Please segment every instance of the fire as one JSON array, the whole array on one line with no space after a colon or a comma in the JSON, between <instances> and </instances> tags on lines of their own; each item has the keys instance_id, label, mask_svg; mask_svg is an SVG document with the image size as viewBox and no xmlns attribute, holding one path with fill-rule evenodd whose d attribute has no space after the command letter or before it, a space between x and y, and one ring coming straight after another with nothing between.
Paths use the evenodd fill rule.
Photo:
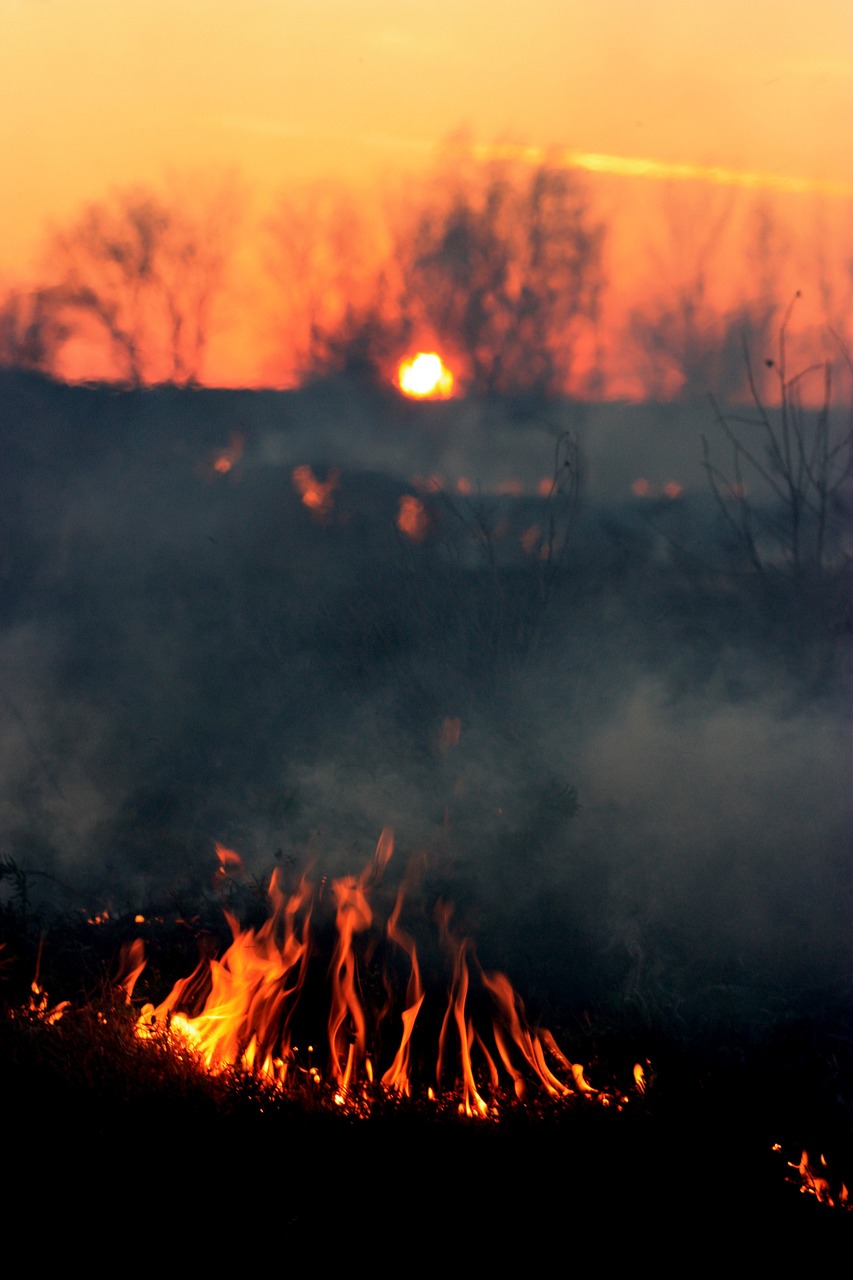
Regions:
<instances>
[{"instance_id":1,"label":"fire","mask_svg":"<svg viewBox=\"0 0 853 1280\"><path fill-rule=\"evenodd\" d=\"M402 495L399 501L399 508L396 523L398 529L413 541L420 542L425 539L430 529L430 520L423 502L414 495Z\"/></svg>"},{"instance_id":2,"label":"fire","mask_svg":"<svg viewBox=\"0 0 853 1280\"><path fill-rule=\"evenodd\" d=\"M403 360L398 367L397 379L400 390L408 396L416 398L447 398L451 396L454 384L453 375L444 363L439 355L433 352L419 352L412 357Z\"/></svg>"},{"instance_id":3,"label":"fire","mask_svg":"<svg viewBox=\"0 0 853 1280\"><path fill-rule=\"evenodd\" d=\"M245 444L242 434L234 432L231 437L229 445L218 452L212 463L213 471L221 475L225 475L234 469L241 460L244 452Z\"/></svg>"},{"instance_id":4,"label":"fire","mask_svg":"<svg viewBox=\"0 0 853 1280\"><path fill-rule=\"evenodd\" d=\"M327 1090L335 1106L366 1115L375 1100L421 1097L425 1105L448 1106L469 1118L496 1118L504 1099L556 1101L583 1096L605 1105L627 1101L590 1086L581 1067L564 1056L551 1032L530 1025L523 1002L504 973L482 969L470 939L454 931L452 905L439 900L433 912L445 976L441 983L425 978L416 937L425 913L408 903L420 866L409 867L387 913L376 900L395 845L392 831L383 830L372 859L359 875L345 875L315 888L307 874L287 893L277 868L268 887L269 916L258 928L245 928L226 910L232 942L220 959L204 959L188 977L179 980L162 1003L144 1005L136 1025L140 1037L166 1037L178 1052L192 1051L211 1072L243 1068L282 1092ZM136 943L127 960L133 971L122 986L129 995L142 970L142 943ZM327 1012L318 1020L318 994Z\"/></svg>"},{"instance_id":5,"label":"fire","mask_svg":"<svg viewBox=\"0 0 853 1280\"><path fill-rule=\"evenodd\" d=\"M801 1193L815 1196L818 1202L833 1208L853 1209L848 1188L845 1183L831 1176L825 1156L821 1153L819 1161L814 1161L807 1150L803 1149L798 1162L789 1161L787 1166L798 1174ZM778 1144L774 1149L779 1149Z\"/></svg>"},{"instance_id":6,"label":"fire","mask_svg":"<svg viewBox=\"0 0 853 1280\"><path fill-rule=\"evenodd\" d=\"M292 471L292 481L294 489L299 495L304 506L310 511L321 518L328 516L333 507L334 500L333 496L338 487L340 474L337 469L331 470L323 482L316 477L309 465L299 465Z\"/></svg>"},{"instance_id":7,"label":"fire","mask_svg":"<svg viewBox=\"0 0 853 1280\"><path fill-rule=\"evenodd\" d=\"M220 873L227 874L228 869L234 870L238 870L242 869L242 858L237 852L226 847L217 842L215 845L215 849L220 865Z\"/></svg>"}]
</instances>

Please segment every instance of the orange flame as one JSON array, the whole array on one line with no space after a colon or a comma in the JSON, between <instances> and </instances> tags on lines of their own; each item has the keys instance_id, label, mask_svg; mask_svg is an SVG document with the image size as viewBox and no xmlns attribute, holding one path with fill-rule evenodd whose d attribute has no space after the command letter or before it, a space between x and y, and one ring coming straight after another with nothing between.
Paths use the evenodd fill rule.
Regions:
<instances>
[{"instance_id":1,"label":"orange flame","mask_svg":"<svg viewBox=\"0 0 853 1280\"><path fill-rule=\"evenodd\" d=\"M357 990L356 955L352 945L354 935L368 929L374 917L367 899L367 889L381 874L393 850L393 839L389 830L382 832L372 866L359 877L347 876L333 882L333 890L337 903L336 919L337 939L331 968L332 982L332 1005L328 1025L332 1073L343 1095L347 1093L355 1064L367 1061L367 1023ZM345 1065L341 1062L346 1033L350 1036Z\"/></svg>"},{"instance_id":2,"label":"orange flame","mask_svg":"<svg viewBox=\"0 0 853 1280\"><path fill-rule=\"evenodd\" d=\"M420 499L413 495L406 494L400 497L398 517L396 523L399 530L414 541L420 542L426 538L430 525L430 521L423 503Z\"/></svg>"},{"instance_id":3,"label":"orange flame","mask_svg":"<svg viewBox=\"0 0 853 1280\"><path fill-rule=\"evenodd\" d=\"M226 911L233 941L220 959L203 959L188 977L178 981L161 1005L145 1004L137 1024L139 1036L175 1036L179 1051L194 1050L209 1071L241 1067L285 1090L295 1083L314 1089L326 1083L336 1104L361 1114L379 1093L398 1098L411 1096L415 1066L424 1061L422 1037L416 1063L413 1052L421 1014L430 997L422 976L415 940L400 922L412 875L405 877L384 928L377 927L373 893L380 884L394 848L393 833L387 828L381 835L372 860L360 875L344 875L332 882L334 944L324 983L328 996L326 1072L301 1058L293 1033L306 985L314 992L318 946L310 924L319 900L305 874L293 894L284 893L277 868L269 885L270 916L260 928L244 928ZM581 1065L570 1063L549 1032L531 1027L521 1000L504 974L481 969L469 938L457 936L450 927L452 907L439 902L434 914L450 971L439 1035L434 1081L424 1081L425 1095L437 1103L449 1100L462 1115L474 1118L496 1117L506 1079L516 1100L526 1100L532 1088L553 1101L584 1094L606 1104L610 1099L587 1083ZM127 955L134 968L124 984L128 997L144 963L141 941ZM382 986L386 997L379 1002L365 998Z\"/></svg>"},{"instance_id":4,"label":"orange flame","mask_svg":"<svg viewBox=\"0 0 853 1280\"><path fill-rule=\"evenodd\" d=\"M330 472L325 481L320 481L308 465L299 465L292 471L292 482L294 488L307 508L318 516L325 517L331 512L333 505L333 494L338 488L340 472L336 469Z\"/></svg>"},{"instance_id":5,"label":"orange flame","mask_svg":"<svg viewBox=\"0 0 853 1280\"><path fill-rule=\"evenodd\" d=\"M234 851L218 843L215 844L215 850L220 863L220 868L222 872L226 872L229 868L235 870L242 870L243 863L240 855Z\"/></svg>"},{"instance_id":6,"label":"orange flame","mask_svg":"<svg viewBox=\"0 0 853 1280\"><path fill-rule=\"evenodd\" d=\"M838 1207L849 1209L851 1205L847 1185L841 1182L834 1186L825 1156L821 1154L818 1164L811 1159L808 1150L803 1149L799 1162L788 1162L790 1168L796 1170L800 1178L800 1190L805 1194L813 1195L818 1202L833 1208Z\"/></svg>"},{"instance_id":7,"label":"orange flame","mask_svg":"<svg viewBox=\"0 0 853 1280\"><path fill-rule=\"evenodd\" d=\"M228 446L220 451L213 460L212 466L214 471L221 475L227 474L239 463L243 455L245 446L243 438L239 433L234 433Z\"/></svg>"},{"instance_id":8,"label":"orange flame","mask_svg":"<svg viewBox=\"0 0 853 1280\"><path fill-rule=\"evenodd\" d=\"M405 884L399 890L393 911L387 923L387 936L408 955L410 963L410 971L406 991L406 1003L401 1015L403 1026L402 1038L392 1063L382 1077L382 1085L402 1096L409 1096L411 1089L409 1073L411 1046L411 1038L415 1023L425 998L425 994L421 979L415 944L412 938L399 927L399 918L403 903Z\"/></svg>"}]
</instances>

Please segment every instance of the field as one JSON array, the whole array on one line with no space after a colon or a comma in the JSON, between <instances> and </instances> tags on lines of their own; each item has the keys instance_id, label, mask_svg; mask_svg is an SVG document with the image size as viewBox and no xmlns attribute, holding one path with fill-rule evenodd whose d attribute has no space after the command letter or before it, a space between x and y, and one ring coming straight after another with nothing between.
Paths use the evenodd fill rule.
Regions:
<instances>
[{"instance_id":1,"label":"field","mask_svg":"<svg viewBox=\"0 0 853 1280\"><path fill-rule=\"evenodd\" d=\"M90 1010L47 1026L37 1013L4 1021L3 1104L16 1135L5 1161L31 1211L81 1213L81 1202L143 1206L150 1226L192 1185L202 1224L223 1195L244 1214L276 1213L277 1228L323 1232L340 1212L350 1235L398 1249L410 1230L433 1246L456 1220L477 1226L535 1246L594 1223L597 1257L615 1250L614 1224L645 1244L680 1220L696 1229L821 1239L849 1228L850 1213L803 1194L786 1161L825 1154L836 1183L853 1176L853 1028L851 1024L850 597L844 565L794 573L771 561L757 573L709 489L701 438L721 446L709 405L420 403L335 380L293 392L76 388L4 373L0 635L0 1001L13 1012L29 1002L34 979L50 1001ZM118 1030L100 1044L96 1017L122 945L144 934L149 956L131 1002L161 1001L229 911L244 920L262 911L271 874L358 875L386 829L394 831L393 876L420 858L419 911L447 902L485 971L507 973L533 1025L546 1027L595 1084L631 1095L625 1108L510 1109L500 1124L429 1118L416 1106L358 1121L185 1075L148 1073ZM634 1062L646 1062L648 1091L630 1092ZM239 855L223 872L216 845Z\"/></svg>"}]
</instances>

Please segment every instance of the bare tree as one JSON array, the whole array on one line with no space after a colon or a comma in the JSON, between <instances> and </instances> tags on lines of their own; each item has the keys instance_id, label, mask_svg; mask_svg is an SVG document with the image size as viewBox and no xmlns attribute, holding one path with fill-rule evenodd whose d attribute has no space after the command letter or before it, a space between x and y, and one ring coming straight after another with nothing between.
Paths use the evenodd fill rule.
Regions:
<instances>
[{"instance_id":1,"label":"bare tree","mask_svg":"<svg viewBox=\"0 0 853 1280\"><path fill-rule=\"evenodd\" d=\"M744 333L750 345L763 345L769 340L778 305L774 287L778 266L786 251L768 211L762 205L752 210L742 234L747 238L742 264L744 282L740 300L729 306L722 305L717 279L732 275L731 257L737 232L731 196L698 210L683 207L671 198L664 210L670 244L666 253L652 252L660 290L644 306L632 309L628 323L630 339L641 358L648 393L666 397L674 392L685 399L707 394L714 388L723 389L728 399L736 401L749 397L750 391L742 355Z\"/></svg>"},{"instance_id":2,"label":"bare tree","mask_svg":"<svg viewBox=\"0 0 853 1280\"><path fill-rule=\"evenodd\" d=\"M352 205L319 201L312 212L284 207L273 229L278 248L278 277L291 295L298 291L292 311L301 315L302 367L309 373L355 370L384 375L412 341L437 343L464 386L479 393L564 393L570 380L579 329L595 320L603 281L602 262L603 228L592 219L585 194L570 171L550 166L479 166L471 162L453 179L443 169L439 181L422 186L404 209L390 214L384 227L359 219Z\"/></svg>"},{"instance_id":3,"label":"bare tree","mask_svg":"<svg viewBox=\"0 0 853 1280\"><path fill-rule=\"evenodd\" d=\"M601 259L604 229L592 220L585 194L570 171L542 164L534 169L507 169L504 165L470 177L420 212L408 249L401 309L414 330L424 324L463 360L465 380L480 393L532 393L548 395L565 391L570 382L579 327L595 320L603 278Z\"/></svg>"},{"instance_id":4,"label":"bare tree","mask_svg":"<svg viewBox=\"0 0 853 1280\"><path fill-rule=\"evenodd\" d=\"M120 379L132 385L165 380L183 384L198 380L209 334L213 304L222 282L234 224L235 204L226 197L218 199L202 216L194 216L181 206L143 187L117 191L110 199L89 205L71 227L55 234L47 257L57 280L51 292L71 335L88 334L107 343Z\"/></svg>"},{"instance_id":5,"label":"bare tree","mask_svg":"<svg viewBox=\"0 0 853 1280\"><path fill-rule=\"evenodd\" d=\"M853 561L853 401L838 404L832 377L836 355L791 374L788 356L788 330L795 298L788 308L780 330L777 357L763 363L775 375L779 407L770 407L758 389L750 347L744 342L743 357L752 397L752 414L727 414L712 396L714 415L730 453L728 469L714 459L708 440L703 437L704 464L713 495L736 542L754 569L763 576L775 571L790 574L796 582L849 570ZM804 386L818 378L820 390L817 407L809 408L804 399ZM853 368L848 352L837 343L850 374Z\"/></svg>"},{"instance_id":6,"label":"bare tree","mask_svg":"<svg viewBox=\"0 0 853 1280\"><path fill-rule=\"evenodd\" d=\"M383 217L355 203L348 192L334 184L319 183L280 199L265 225L265 261L268 280L274 289L279 351L277 362L279 374L301 379L341 371L365 370L375 362L392 325L386 274L391 243Z\"/></svg>"},{"instance_id":7,"label":"bare tree","mask_svg":"<svg viewBox=\"0 0 853 1280\"><path fill-rule=\"evenodd\" d=\"M61 309L54 291L46 287L29 291L11 290L0 304L0 366L50 373L55 372L58 351L69 335L68 327L61 318Z\"/></svg>"}]
</instances>

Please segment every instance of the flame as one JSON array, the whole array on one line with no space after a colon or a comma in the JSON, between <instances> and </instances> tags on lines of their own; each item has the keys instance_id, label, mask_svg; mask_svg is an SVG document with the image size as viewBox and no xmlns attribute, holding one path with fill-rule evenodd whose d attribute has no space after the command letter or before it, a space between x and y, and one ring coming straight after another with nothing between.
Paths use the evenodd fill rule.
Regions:
<instances>
[{"instance_id":1,"label":"flame","mask_svg":"<svg viewBox=\"0 0 853 1280\"><path fill-rule=\"evenodd\" d=\"M542 529L537 523L528 528L522 533L520 541L525 553L529 555L538 555L542 547Z\"/></svg>"},{"instance_id":2,"label":"flame","mask_svg":"<svg viewBox=\"0 0 853 1280\"><path fill-rule=\"evenodd\" d=\"M458 935L451 926L452 906L440 901L433 912L449 974L443 993L424 979L413 932L401 922L416 873L409 867L383 927L375 897L395 848L392 830L384 829L372 859L359 875L344 875L330 882L331 895L315 890L306 872L292 894L285 893L277 868L268 886L269 916L260 928L241 928L235 916L225 912L233 940L221 958L204 959L157 1005L145 1004L136 1025L140 1037L166 1036L179 1052L192 1051L210 1071L243 1068L282 1090L326 1088L334 1105L364 1115L375 1097L410 1098L415 1087L434 1105L448 1104L466 1118L495 1118L505 1094L522 1103L535 1095L552 1102L583 1095L605 1104L615 1100L588 1084L582 1067L566 1058L550 1032L530 1025L523 1003L505 974L482 969L470 938ZM320 1036L325 1038L325 1069L314 1060L316 1037L308 1034L308 1059L299 1048L294 1032L313 1013L303 1000L307 989L315 996L322 986L329 1008ZM123 985L128 997L144 963L141 941L127 955L133 970ZM428 1034L420 1034L427 1005L429 1026L440 1026L431 1080ZM323 936L329 939L331 958L319 976ZM334 911L332 920L320 918L324 903Z\"/></svg>"},{"instance_id":3,"label":"flame","mask_svg":"<svg viewBox=\"0 0 853 1280\"><path fill-rule=\"evenodd\" d=\"M212 463L212 470L221 475L229 473L241 460L244 452L245 444L242 434L232 433L229 445L218 452Z\"/></svg>"},{"instance_id":4,"label":"flame","mask_svg":"<svg viewBox=\"0 0 853 1280\"><path fill-rule=\"evenodd\" d=\"M418 352L417 354L400 362L397 373L397 383L400 389L405 395L415 398L449 398L452 394L454 383L453 375L444 363L439 355L433 352Z\"/></svg>"},{"instance_id":5,"label":"flame","mask_svg":"<svg viewBox=\"0 0 853 1280\"><path fill-rule=\"evenodd\" d=\"M220 869L224 874L228 869L237 870L241 870L243 863L241 856L236 852L218 843L215 844L215 850L220 863Z\"/></svg>"},{"instance_id":6,"label":"flame","mask_svg":"<svg viewBox=\"0 0 853 1280\"><path fill-rule=\"evenodd\" d=\"M319 481L309 465L299 465L292 471L292 481L294 489L300 496L302 502L310 511L323 518L331 512L333 505L333 495L338 487L340 474L337 469L331 471L324 481Z\"/></svg>"},{"instance_id":7,"label":"flame","mask_svg":"<svg viewBox=\"0 0 853 1280\"><path fill-rule=\"evenodd\" d=\"M839 1207L846 1209L853 1208L850 1200L849 1191L845 1183L836 1181L831 1177L825 1156L821 1154L818 1162L812 1160L807 1149L803 1149L798 1162L789 1161L787 1165L798 1173L800 1180L800 1189L802 1193L814 1196L818 1202L832 1208Z\"/></svg>"},{"instance_id":8,"label":"flame","mask_svg":"<svg viewBox=\"0 0 853 1280\"><path fill-rule=\"evenodd\" d=\"M382 1085L390 1091L394 1091L401 1096L409 1096L411 1091L410 1074L411 1039L415 1023L425 998L415 944L412 938L400 928L399 919L404 899L406 884L398 892L394 908L386 926L387 937L404 951L409 960L410 970L406 990L405 1005L401 1017L403 1027L402 1036L392 1064L382 1076Z\"/></svg>"},{"instance_id":9,"label":"flame","mask_svg":"<svg viewBox=\"0 0 853 1280\"><path fill-rule=\"evenodd\" d=\"M127 1003L131 1002L135 985L146 964L144 945L141 939L134 939L123 951L121 957L122 974L119 980L119 989L124 991ZM141 923L141 917L136 917Z\"/></svg>"},{"instance_id":10,"label":"flame","mask_svg":"<svg viewBox=\"0 0 853 1280\"><path fill-rule=\"evenodd\" d=\"M36 1021L51 1025L61 1019L66 1011L70 1008L70 1002L65 999L52 1007L47 993L36 978L31 984L31 995L29 1004L24 1011L25 1015Z\"/></svg>"},{"instance_id":11,"label":"flame","mask_svg":"<svg viewBox=\"0 0 853 1280\"><path fill-rule=\"evenodd\" d=\"M430 527L430 520L423 502L415 496L406 494L400 497L398 514L396 522L397 528L408 537L414 541L420 542L426 538Z\"/></svg>"}]
</instances>

